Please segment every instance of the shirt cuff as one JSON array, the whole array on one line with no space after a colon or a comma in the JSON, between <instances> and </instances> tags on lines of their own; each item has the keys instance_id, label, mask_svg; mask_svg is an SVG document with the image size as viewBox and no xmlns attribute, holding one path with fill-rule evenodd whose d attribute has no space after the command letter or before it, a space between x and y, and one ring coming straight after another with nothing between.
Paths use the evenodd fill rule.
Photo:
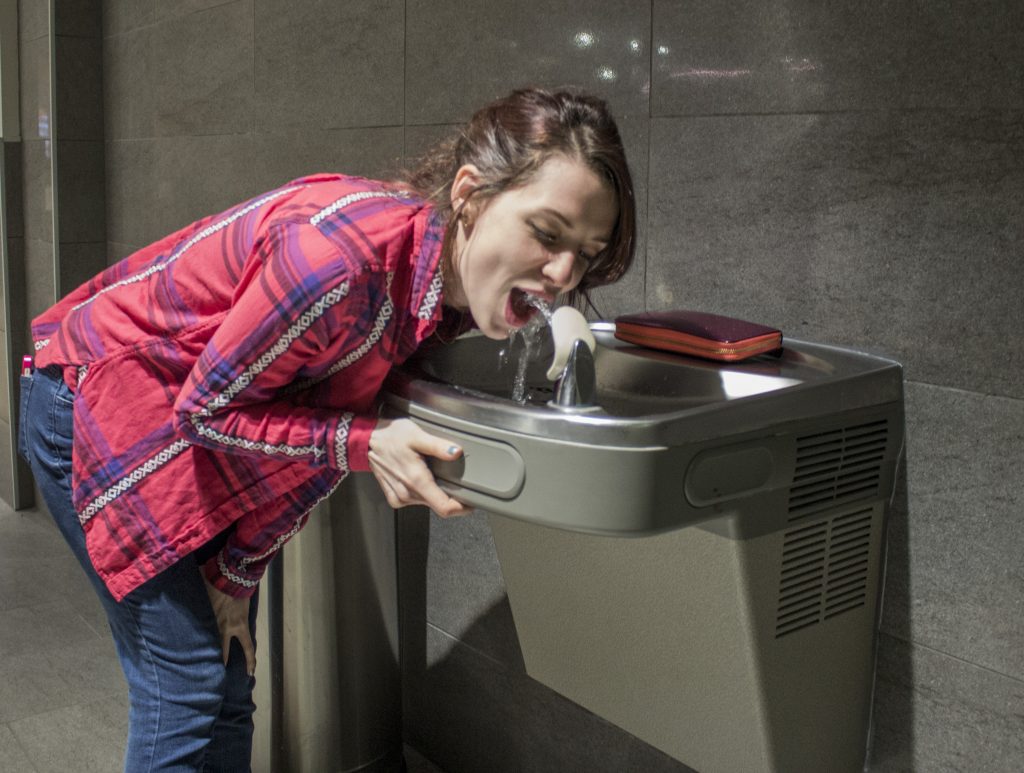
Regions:
<instances>
[{"instance_id":1,"label":"shirt cuff","mask_svg":"<svg viewBox=\"0 0 1024 773\"><path fill-rule=\"evenodd\" d=\"M364 472L370 470L368 457L370 436L377 425L377 416L354 416L350 423L347 440L347 454L348 470L355 472Z\"/></svg>"},{"instance_id":2,"label":"shirt cuff","mask_svg":"<svg viewBox=\"0 0 1024 773\"><path fill-rule=\"evenodd\" d=\"M202 572L209 583L222 592L233 597L250 597L255 593L262 575L262 570L259 577L253 577L252 572L248 572L246 576L236 573L225 561L223 548L202 565Z\"/></svg>"}]
</instances>

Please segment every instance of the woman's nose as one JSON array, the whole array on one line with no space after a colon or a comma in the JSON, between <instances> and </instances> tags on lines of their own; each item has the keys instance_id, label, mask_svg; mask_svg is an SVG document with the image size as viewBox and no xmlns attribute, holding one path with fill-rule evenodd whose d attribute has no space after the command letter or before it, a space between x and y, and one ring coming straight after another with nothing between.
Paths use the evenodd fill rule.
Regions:
<instances>
[{"instance_id":1,"label":"woman's nose","mask_svg":"<svg viewBox=\"0 0 1024 773\"><path fill-rule=\"evenodd\" d=\"M575 278L576 256L573 251L566 249L553 254L545 266L544 272L548 279L561 290L571 289Z\"/></svg>"}]
</instances>

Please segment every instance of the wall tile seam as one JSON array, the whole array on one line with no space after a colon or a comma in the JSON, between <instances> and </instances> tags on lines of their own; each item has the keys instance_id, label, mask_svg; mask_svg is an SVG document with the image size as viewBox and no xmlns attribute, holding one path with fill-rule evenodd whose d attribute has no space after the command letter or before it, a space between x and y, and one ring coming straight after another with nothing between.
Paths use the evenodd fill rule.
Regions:
<instances>
[{"instance_id":1,"label":"wall tile seam","mask_svg":"<svg viewBox=\"0 0 1024 773\"><path fill-rule=\"evenodd\" d=\"M133 27L113 33L101 32L100 37L105 40L132 34L139 31L160 27L170 23L232 4L243 4L251 5L255 17L255 0L226 0L223 2L194 9L184 14L172 15L151 23Z\"/></svg>"},{"instance_id":2,"label":"wall tile seam","mask_svg":"<svg viewBox=\"0 0 1024 773\"><path fill-rule=\"evenodd\" d=\"M903 107L899 106L838 110L807 110L752 112L684 113L657 113L652 111L650 119L758 118L787 117L880 115L903 116L911 115L948 114L964 116L990 116L1003 114L1016 115L1024 113L1024 107L1009 107L1001 105L998 106L955 106Z\"/></svg>"},{"instance_id":3,"label":"wall tile seam","mask_svg":"<svg viewBox=\"0 0 1024 773\"><path fill-rule=\"evenodd\" d=\"M100 140L81 140L90 142L101 141L105 143L120 142L147 141L174 139L187 139L203 137L252 137L253 133L248 130L243 132L188 134L158 135L135 137L128 136L120 137L107 134Z\"/></svg>"},{"instance_id":4,"label":"wall tile seam","mask_svg":"<svg viewBox=\"0 0 1024 773\"><path fill-rule=\"evenodd\" d=\"M458 646L463 647L473 653L498 666L504 670L512 670L509 665L500 660L477 648L445 630L427 619L427 626L433 629L453 642Z\"/></svg>"},{"instance_id":5,"label":"wall tile seam","mask_svg":"<svg viewBox=\"0 0 1024 773\"><path fill-rule=\"evenodd\" d=\"M1015 402L1024 402L1024 396L1018 396L992 392L984 392L976 390L944 384L940 384L912 379L905 379L903 384L908 385L922 386L932 389L937 389L975 397L989 398L1007 400Z\"/></svg>"},{"instance_id":6,"label":"wall tile seam","mask_svg":"<svg viewBox=\"0 0 1024 773\"><path fill-rule=\"evenodd\" d=\"M315 130L332 132L353 131L357 131L371 129L403 129L408 128L406 124L393 123L391 124L378 124L343 126L315 126L299 124L284 126L276 130L272 129L268 130L258 125L253 134L260 135L283 134L288 133ZM182 136L200 136L198 135L179 135Z\"/></svg>"},{"instance_id":7,"label":"wall tile seam","mask_svg":"<svg viewBox=\"0 0 1024 773\"><path fill-rule=\"evenodd\" d=\"M1007 679L1017 683L1024 689L1024 677L1006 673L993 668L944 651L910 638L906 638L885 630L879 630L879 636L884 636L901 642L915 648L919 648L937 656L949 658L961 664L982 670L998 677Z\"/></svg>"},{"instance_id":8,"label":"wall tile seam","mask_svg":"<svg viewBox=\"0 0 1024 773\"><path fill-rule=\"evenodd\" d=\"M759 118L782 117L819 116L871 115L890 114L900 112L900 108L885 107L872 108L841 110L809 110L775 111L725 112L693 113L660 113L652 111L650 118L654 119L709 118ZM950 112L948 109L944 110L936 109L935 112ZM977 111L968 109L963 112L973 113Z\"/></svg>"}]
</instances>

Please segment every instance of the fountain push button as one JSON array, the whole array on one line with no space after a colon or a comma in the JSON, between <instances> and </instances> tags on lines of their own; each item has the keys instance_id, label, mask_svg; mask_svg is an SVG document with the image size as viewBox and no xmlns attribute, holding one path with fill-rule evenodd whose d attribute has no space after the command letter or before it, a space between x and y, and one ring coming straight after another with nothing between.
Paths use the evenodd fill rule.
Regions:
<instances>
[{"instance_id":1,"label":"fountain push button","mask_svg":"<svg viewBox=\"0 0 1024 773\"><path fill-rule=\"evenodd\" d=\"M743 496L768 487L776 467L773 454L764 440L711 449L697 455L690 465L686 475L685 494L690 503L697 507L703 507Z\"/></svg>"},{"instance_id":2,"label":"fountain push button","mask_svg":"<svg viewBox=\"0 0 1024 773\"><path fill-rule=\"evenodd\" d=\"M463 449L463 453L458 459L451 461L429 458L428 465L443 489L457 498L459 490L469 490L504 500L514 499L522 490L525 479L525 465L522 457L516 449L509 444L443 427L417 418L417 423L429 433L455 442Z\"/></svg>"}]
</instances>

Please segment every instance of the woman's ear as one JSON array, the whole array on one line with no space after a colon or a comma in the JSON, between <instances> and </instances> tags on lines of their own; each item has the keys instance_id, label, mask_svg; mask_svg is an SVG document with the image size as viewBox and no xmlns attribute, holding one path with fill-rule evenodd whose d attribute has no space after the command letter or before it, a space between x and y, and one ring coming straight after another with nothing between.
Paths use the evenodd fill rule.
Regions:
<instances>
[{"instance_id":1,"label":"woman's ear","mask_svg":"<svg viewBox=\"0 0 1024 773\"><path fill-rule=\"evenodd\" d=\"M464 164L456 172L451 189L451 202L453 209L457 211L467 200L474 190L482 184L482 177L478 168L472 164Z\"/></svg>"}]
</instances>

